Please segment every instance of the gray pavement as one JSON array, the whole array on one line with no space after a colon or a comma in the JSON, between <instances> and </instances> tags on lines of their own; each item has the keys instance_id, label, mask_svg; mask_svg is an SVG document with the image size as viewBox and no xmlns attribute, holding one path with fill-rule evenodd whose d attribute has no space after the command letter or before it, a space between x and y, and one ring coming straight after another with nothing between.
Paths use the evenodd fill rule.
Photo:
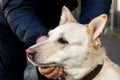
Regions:
<instances>
[{"instance_id":1,"label":"gray pavement","mask_svg":"<svg viewBox=\"0 0 120 80\"><path fill-rule=\"evenodd\" d=\"M114 61L115 63L120 65L120 33L114 33L108 32L103 35L101 41L102 39L102 46L105 47L105 48L107 52L107 54L110 58L110 59ZM24 79L27 80L37 80L37 76L35 68L32 64L31 66L31 63L28 62L28 65L25 71L25 72L24 76L25 75Z\"/></svg>"},{"instance_id":2,"label":"gray pavement","mask_svg":"<svg viewBox=\"0 0 120 80\"><path fill-rule=\"evenodd\" d=\"M105 46L105 48L107 52L107 54L110 58L112 60L117 64L120 65L120 33L113 33L109 32L105 34L104 35L102 38L102 44L104 48Z\"/></svg>"}]
</instances>

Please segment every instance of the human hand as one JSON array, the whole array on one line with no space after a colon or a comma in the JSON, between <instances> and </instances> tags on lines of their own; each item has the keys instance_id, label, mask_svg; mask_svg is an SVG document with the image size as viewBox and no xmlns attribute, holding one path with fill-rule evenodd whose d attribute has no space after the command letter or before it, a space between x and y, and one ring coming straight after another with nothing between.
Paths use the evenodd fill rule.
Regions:
<instances>
[{"instance_id":1,"label":"human hand","mask_svg":"<svg viewBox=\"0 0 120 80\"><path fill-rule=\"evenodd\" d=\"M37 43L42 42L46 40L47 40L48 37L46 36L42 36L38 38L36 42Z\"/></svg>"},{"instance_id":2,"label":"human hand","mask_svg":"<svg viewBox=\"0 0 120 80\"><path fill-rule=\"evenodd\" d=\"M66 75L65 72L64 72L62 67L55 66L53 67L44 67L46 68L42 67L38 67L39 72L43 75L50 79L57 79L62 76L65 76ZM47 36L43 36L39 38L38 38L36 42L36 43L41 42L47 40L48 37Z\"/></svg>"},{"instance_id":3,"label":"human hand","mask_svg":"<svg viewBox=\"0 0 120 80\"><path fill-rule=\"evenodd\" d=\"M46 68L42 67L38 67L38 69L42 75L43 75L50 79L58 79L60 77L64 77L66 75L65 72L64 72L62 67L55 66L57 67L48 67Z\"/></svg>"}]
</instances>

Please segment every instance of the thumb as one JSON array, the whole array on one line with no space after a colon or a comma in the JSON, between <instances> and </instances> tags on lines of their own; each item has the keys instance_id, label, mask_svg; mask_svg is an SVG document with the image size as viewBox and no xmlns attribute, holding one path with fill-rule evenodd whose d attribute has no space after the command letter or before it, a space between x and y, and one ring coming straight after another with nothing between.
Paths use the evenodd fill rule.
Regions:
<instances>
[{"instance_id":1,"label":"thumb","mask_svg":"<svg viewBox=\"0 0 120 80\"><path fill-rule=\"evenodd\" d=\"M38 38L36 42L36 43L45 41L45 39L46 41L48 37L46 36L42 36Z\"/></svg>"}]
</instances>

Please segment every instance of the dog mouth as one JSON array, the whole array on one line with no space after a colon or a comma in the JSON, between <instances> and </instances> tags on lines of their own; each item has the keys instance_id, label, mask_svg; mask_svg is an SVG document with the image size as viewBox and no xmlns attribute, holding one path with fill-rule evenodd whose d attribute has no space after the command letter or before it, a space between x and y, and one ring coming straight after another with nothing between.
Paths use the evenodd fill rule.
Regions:
<instances>
[{"instance_id":1,"label":"dog mouth","mask_svg":"<svg viewBox=\"0 0 120 80\"><path fill-rule=\"evenodd\" d=\"M63 66L59 63L54 61L49 61L45 59L47 58L40 57L40 54L38 57L37 52L37 51L32 48L29 48L27 51L27 57L28 61L32 63L34 66L41 67L45 67L58 66Z\"/></svg>"},{"instance_id":2,"label":"dog mouth","mask_svg":"<svg viewBox=\"0 0 120 80\"><path fill-rule=\"evenodd\" d=\"M38 67L44 67L44 68L56 66L61 66L61 65L54 63L42 63L36 64L38 63L33 62L34 65Z\"/></svg>"},{"instance_id":3,"label":"dog mouth","mask_svg":"<svg viewBox=\"0 0 120 80\"><path fill-rule=\"evenodd\" d=\"M54 66L58 66L58 64L54 63L40 63L42 64L37 64L38 67L49 67Z\"/></svg>"},{"instance_id":4,"label":"dog mouth","mask_svg":"<svg viewBox=\"0 0 120 80\"><path fill-rule=\"evenodd\" d=\"M28 57L27 57L30 62L35 66L40 67L47 67L58 66L62 66L62 65L55 62L53 62L45 63L32 60Z\"/></svg>"}]
</instances>

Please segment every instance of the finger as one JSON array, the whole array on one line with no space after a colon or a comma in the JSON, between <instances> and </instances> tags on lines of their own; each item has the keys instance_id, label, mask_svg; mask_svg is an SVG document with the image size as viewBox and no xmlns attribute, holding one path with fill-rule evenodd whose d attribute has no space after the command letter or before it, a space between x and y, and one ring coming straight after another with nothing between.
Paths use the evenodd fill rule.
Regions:
<instances>
[{"instance_id":1,"label":"finger","mask_svg":"<svg viewBox=\"0 0 120 80\"><path fill-rule=\"evenodd\" d=\"M64 71L63 73L63 77L67 76L67 75Z\"/></svg>"},{"instance_id":2,"label":"finger","mask_svg":"<svg viewBox=\"0 0 120 80\"><path fill-rule=\"evenodd\" d=\"M45 76L50 79L54 79L58 74L60 69L60 67L56 67L50 74L46 74Z\"/></svg>"},{"instance_id":3,"label":"finger","mask_svg":"<svg viewBox=\"0 0 120 80\"><path fill-rule=\"evenodd\" d=\"M42 75L50 74L55 68L56 67L52 67L46 68L38 67L38 69Z\"/></svg>"},{"instance_id":4,"label":"finger","mask_svg":"<svg viewBox=\"0 0 120 80\"><path fill-rule=\"evenodd\" d=\"M57 79L63 75L63 68L60 68L57 75L52 79Z\"/></svg>"},{"instance_id":5,"label":"finger","mask_svg":"<svg viewBox=\"0 0 120 80\"><path fill-rule=\"evenodd\" d=\"M46 41L48 37L47 36L43 36L39 38L38 38L36 42L36 43L45 41L45 39Z\"/></svg>"}]
</instances>

